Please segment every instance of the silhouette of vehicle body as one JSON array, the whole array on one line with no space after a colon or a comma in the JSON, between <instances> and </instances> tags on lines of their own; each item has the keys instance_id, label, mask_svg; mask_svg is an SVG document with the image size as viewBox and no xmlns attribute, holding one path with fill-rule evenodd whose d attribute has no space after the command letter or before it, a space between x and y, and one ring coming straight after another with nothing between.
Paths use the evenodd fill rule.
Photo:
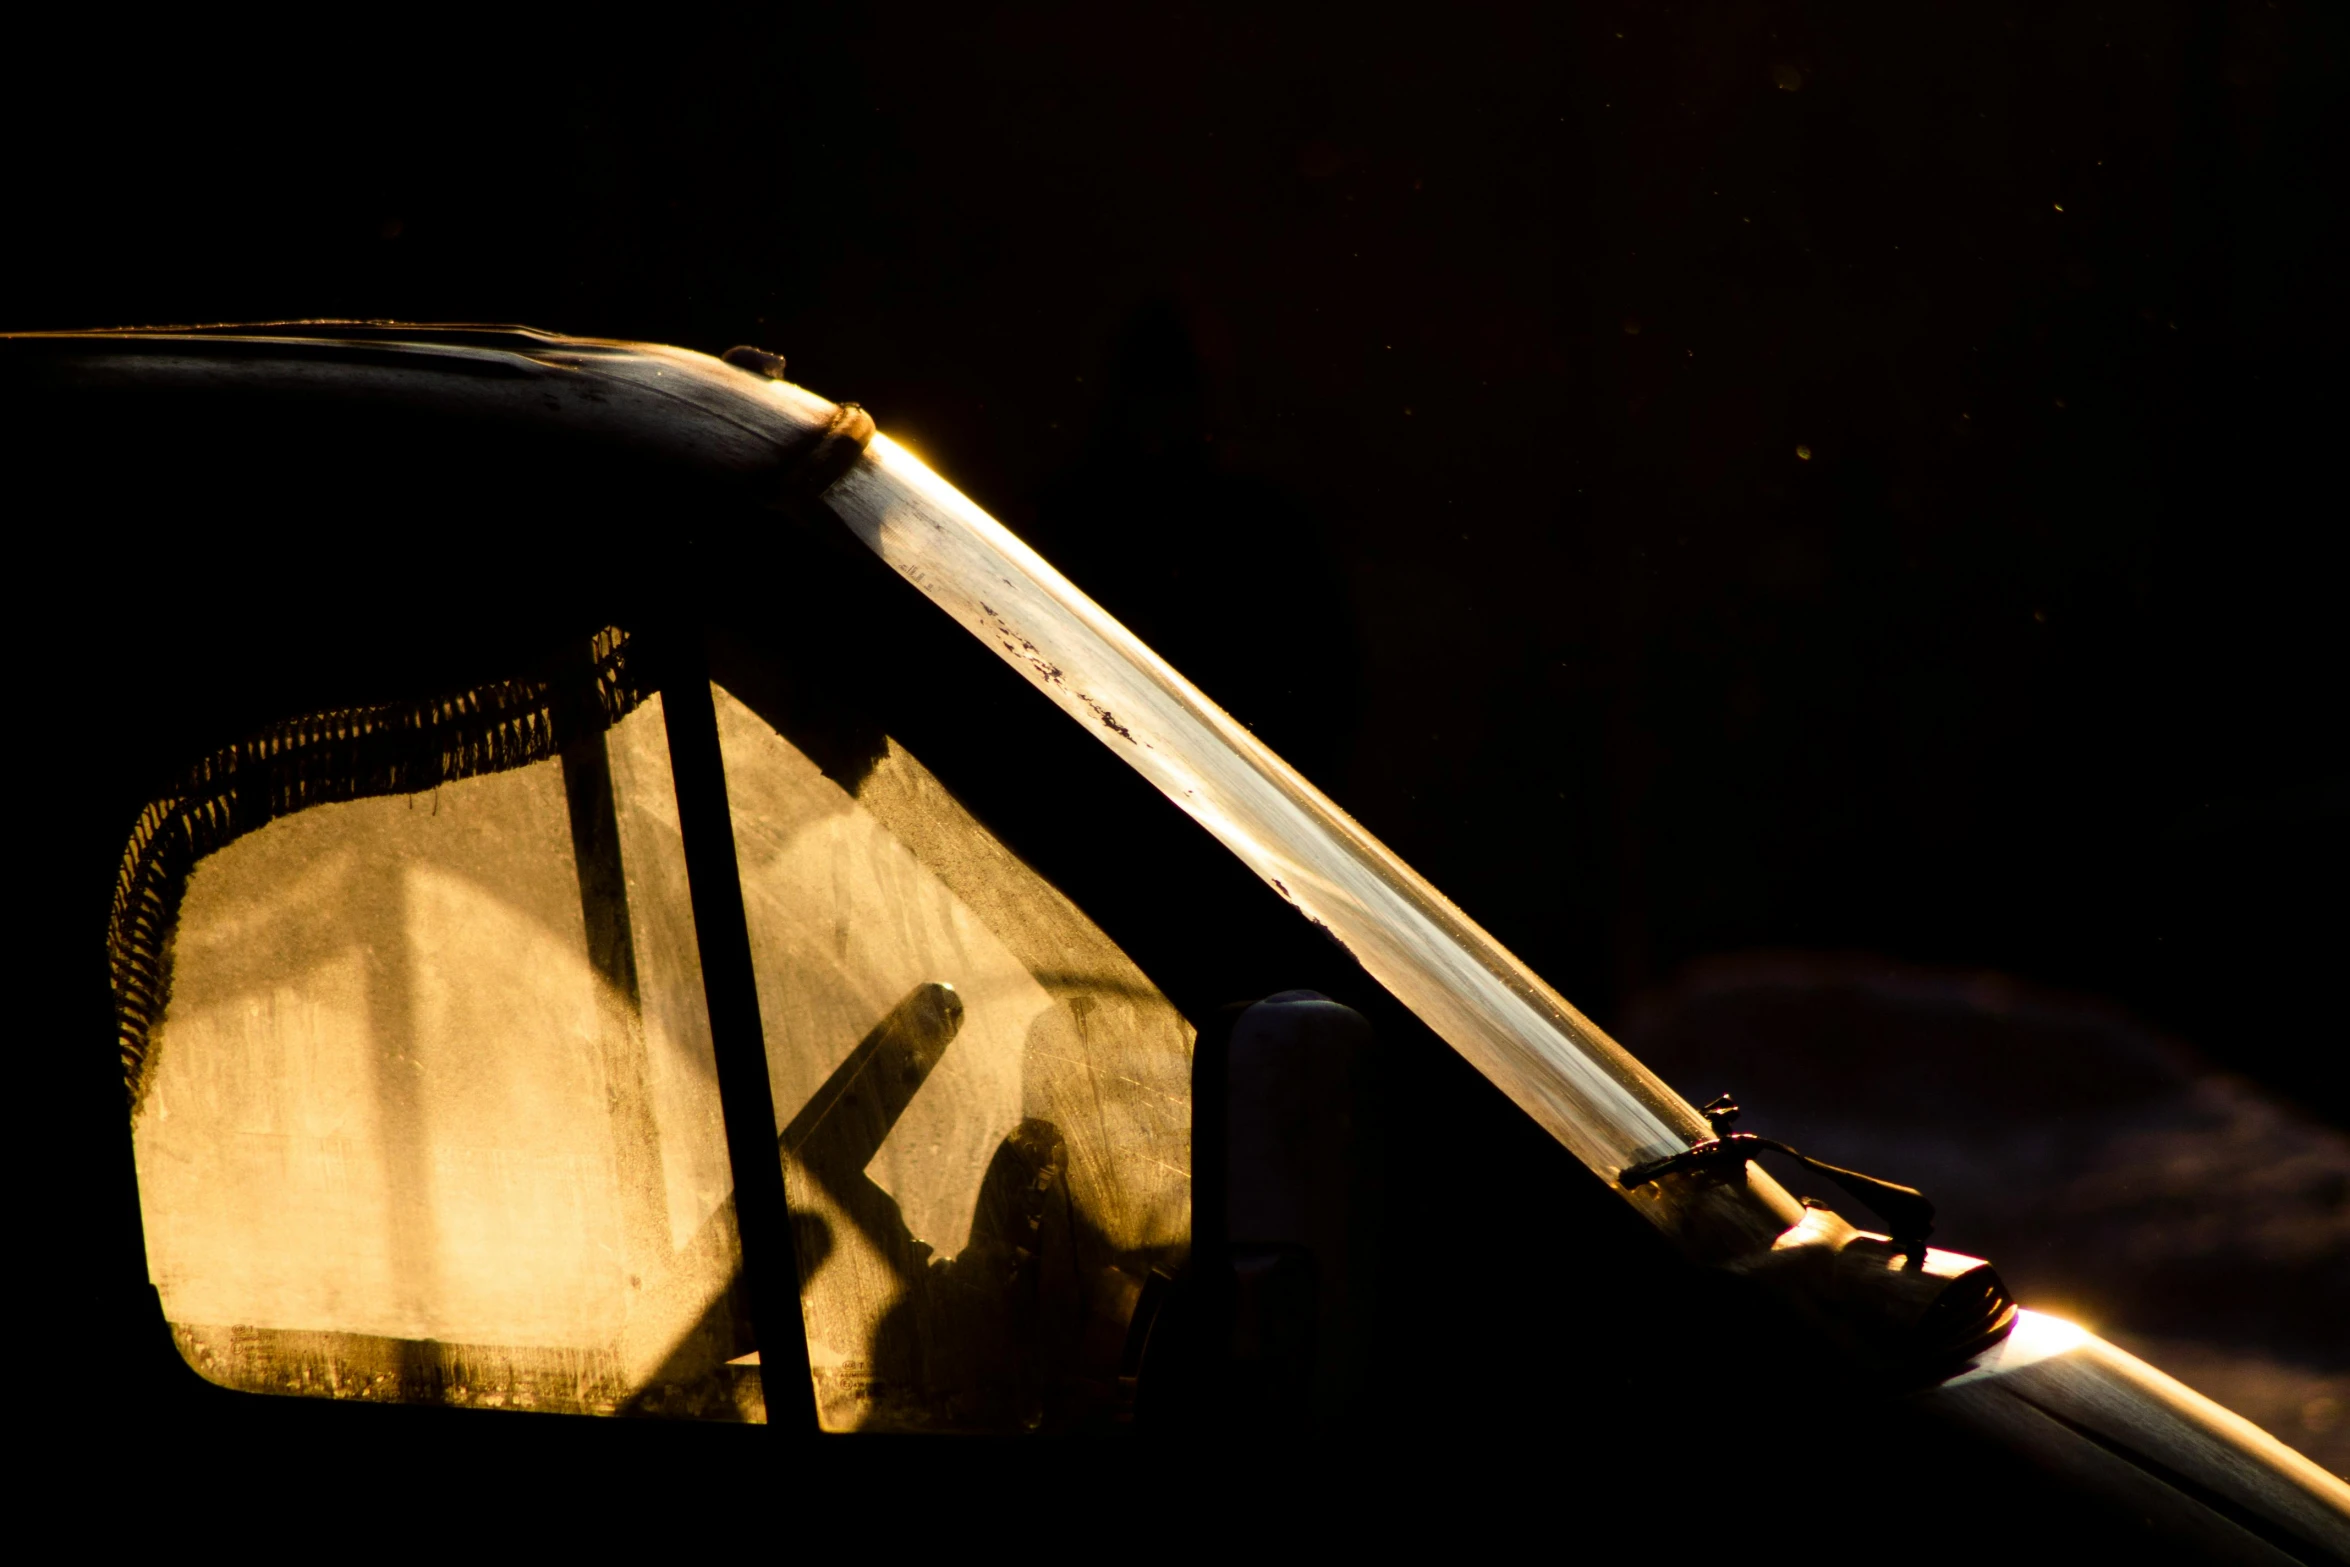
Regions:
<instances>
[{"instance_id":1,"label":"silhouette of vehicle body","mask_svg":"<svg viewBox=\"0 0 2350 1567\"><path fill-rule=\"evenodd\" d=\"M2017 1308L1988 1264L1930 1246L1932 1206L1907 1188L1806 1156L1847 1213L1792 1196L1762 1170L1771 1107L1691 1107L1036 555L866 419L782 381L782 361L470 327L309 324L0 338L19 509L53 530L68 561L35 607L47 909L86 949L106 925L107 971L36 975L67 1021L42 1048L72 1062L64 1260L110 1368L76 1418L263 1477L363 1486L430 1451L524 1475L803 1476L842 1526L885 1532L893 1497L1027 1494L1044 1463L1066 1508L1190 1532L1199 1549L1264 1504L1363 1535L1443 1520L1453 1486L1567 1489L1584 1539L1693 1547L1783 1514L1829 1559L2016 1538L2269 1560L2344 1550L2350 1491L2261 1432L2073 1326ZM1205 581L1249 563L1198 560L1173 480L1133 508L1112 482L1053 508L1150 519L1089 553ZM110 1017L132 1133L93 1064ZM972 1444L815 1438L817 1432L963 1433Z\"/></svg>"}]
</instances>

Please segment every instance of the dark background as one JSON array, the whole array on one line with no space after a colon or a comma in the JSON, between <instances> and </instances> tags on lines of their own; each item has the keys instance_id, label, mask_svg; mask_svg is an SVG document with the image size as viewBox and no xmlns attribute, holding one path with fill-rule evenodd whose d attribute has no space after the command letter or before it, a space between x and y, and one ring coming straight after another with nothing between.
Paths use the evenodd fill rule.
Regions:
<instances>
[{"instance_id":1,"label":"dark background","mask_svg":"<svg viewBox=\"0 0 2350 1567\"><path fill-rule=\"evenodd\" d=\"M402 11L244 37L211 25L19 37L0 205L0 328L320 317L519 321L563 331L785 353L794 380L854 401L1058 562L1604 1025L1650 1019L1669 1054L1693 980L1725 954L1813 954L1785 972L1995 977L2186 1045L2316 1119L2347 1125L2338 988L2346 829L2336 598L2343 299L2330 167L2343 143L2344 14L2297 0L1895 6L1755 3L1423 8L1099 6L765 9L505 31Z\"/></svg>"},{"instance_id":2,"label":"dark background","mask_svg":"<svg viewBox=\"0 0 2350 1567\"><path fill-rule=\"evenodd\" d=\"M2320 5L2202 0L2164 5L1623 4L1391 13L1351 7L977 6L926 14L840 6L490 33L414 17L240 37L213 27L19 39L0 259L0 324L13 329L320 316L503 320L706 348L762 343L820 392L852 400L1042 548L1603 1021L1700 954L1759 947L1855 950L2006 973L2111 998L2339 1121L2338 893L2345 825L2334 577L2344 311L2326 149L2340 147L2344 19Z\"/></svg>"}]
</instances>

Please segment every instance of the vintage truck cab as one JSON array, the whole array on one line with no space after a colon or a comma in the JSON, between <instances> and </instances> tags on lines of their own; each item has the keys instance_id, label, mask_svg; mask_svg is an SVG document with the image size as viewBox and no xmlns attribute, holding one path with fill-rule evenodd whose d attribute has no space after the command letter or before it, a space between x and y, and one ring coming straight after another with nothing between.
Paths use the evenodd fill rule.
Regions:
<instances>
[{"instance_id":1,"label":"vintage truck cab","mask_svg":"<svg viewBox=\"0 0 2350 1567\"><path fill-rule=\"evenodd\" d=\"M1064 577L865 416L788 383L780 361L492 328L310 323L0 338L15 514L57 563L26 570L41 911L57 952L32 970L61 1188L54 1256L61 1322L106 1346L56 1419L203 1489L298 1475L311 1497L453 1467L485 1506L602 1476L586 1511L643 1511L652 1474L872 1529L950 1494L1033 1511L1036 1487L1207 1549L1267 1501L1368 1534L1443 1517L1462 1541L1508 1520L1675 1551L1782 1527L1821 1557L2123 1539L2141 1551L2312 1561L2350 1550L2350 1490L2252 1426L2076 1327L2017 1307L1989 1262L1935 1248L1923 1195L1745 1131L1726 1097L1699 1108L1658 1079Z\"/></svg>"}]
</instances>

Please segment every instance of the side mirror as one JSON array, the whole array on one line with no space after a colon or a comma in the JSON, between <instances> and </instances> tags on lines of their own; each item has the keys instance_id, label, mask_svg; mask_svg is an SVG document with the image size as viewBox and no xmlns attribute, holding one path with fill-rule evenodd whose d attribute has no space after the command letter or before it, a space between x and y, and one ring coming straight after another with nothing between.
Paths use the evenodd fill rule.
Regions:
<instances>
[{"instance_id":1,"label":"side mirror","mask_svg":"<svg viewBox=\"0 0 2350 1567\"><path fill-rule=\"evenodd\" d=\"M1139 1318L1137 1420L1146 1427L1183 1426L1246 1437L1335 1429L1355 1415L1366 1390L1376 1272L1379 1154L1370 1026L1360 1014L1313 991L1286 991L1222 1013L1202 1032L1194 1054L1193 1253L1186 1275L1169 1282L1148 1321Z\"/></svg>"}]
</instances>

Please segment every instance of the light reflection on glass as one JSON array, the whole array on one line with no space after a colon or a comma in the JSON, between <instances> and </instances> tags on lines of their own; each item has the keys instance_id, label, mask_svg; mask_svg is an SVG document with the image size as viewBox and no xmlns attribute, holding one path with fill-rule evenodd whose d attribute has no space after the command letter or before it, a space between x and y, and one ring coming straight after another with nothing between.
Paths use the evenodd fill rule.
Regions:
<instances>
[{"instance_id":1,"label":"light reflection on glass","mask_svg":"<svg viewBox=\"0 0 2350 1567\"><path fill-rule=\"evenodd\" d=\"M169 999L154 1024L134 1136L151 1275L190 1363L226 1386L344 1398L727 1419L763 1419L758 1360L735 1286L740 1256L662 708L657 698L549 759L408 794L317 805L268 822L195 863L172 925ZM821 1409L829 1428L1024 1430L1114 1420L1126 1323L1152 1266L1176 1264L1188 1240L1189 1025L1103 933L983 830L896 744L850 790L722 689L715 692Z\"/></svg>"}]
</instances>

